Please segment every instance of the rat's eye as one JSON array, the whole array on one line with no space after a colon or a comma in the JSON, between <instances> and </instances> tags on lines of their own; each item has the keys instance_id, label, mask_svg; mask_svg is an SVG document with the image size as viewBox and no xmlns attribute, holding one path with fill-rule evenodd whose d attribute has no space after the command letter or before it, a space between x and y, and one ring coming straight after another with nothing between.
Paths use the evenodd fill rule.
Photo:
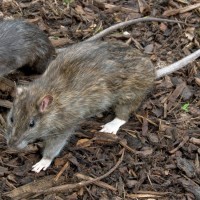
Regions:
<instances>
[{"instance_id":1,"label":"rat's eye","mask_svg":"<svg viewBox=\"0 0 200 200\"><path fill-rule=\"evenodd\" d=\"M29 125L32 129L35 125L35 121L36 120L32 119L29 124Z\"/></svg>"},{"instance_id":2,"label":"rat's eye","mask_svg":"<svg viewBox=\"0 0 200 200\"><path fill-rule=\"evenodd\" d=\"M13 123L14 122L13 117L10 117L10 122Z\"/></svg>"}]
</instances>

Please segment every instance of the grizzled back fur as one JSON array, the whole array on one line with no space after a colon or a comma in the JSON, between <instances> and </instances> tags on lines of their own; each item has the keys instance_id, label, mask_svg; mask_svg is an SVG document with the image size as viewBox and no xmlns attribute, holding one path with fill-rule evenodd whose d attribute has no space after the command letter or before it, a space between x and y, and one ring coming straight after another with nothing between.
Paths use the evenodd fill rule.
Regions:
<instances>
[{"instance_id":1,"label":"grizzled back fur","mask_svg":"<svg viewBox=\"0 0 200 200\"><path fill-rule=\"evenodd\" d=\"M43 32L36 26L23 21L17 20L6 20L0 22L0 74L1 76L21 67L27 65L37 71L41 73L44 72L49 62L52 60L55 53L55 50L50 41L44 32Z\"/></svg>"}]
</instances>

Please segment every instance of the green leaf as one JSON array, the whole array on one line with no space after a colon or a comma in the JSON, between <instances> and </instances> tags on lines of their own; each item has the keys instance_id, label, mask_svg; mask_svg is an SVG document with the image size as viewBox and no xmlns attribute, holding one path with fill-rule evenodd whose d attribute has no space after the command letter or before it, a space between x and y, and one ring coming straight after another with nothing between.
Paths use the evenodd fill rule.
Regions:
<instances>
[{"instance_id":1,"label":"green leaf","mask_svg":"<svg viewBox=\"0 0 200 200\"><path fill-rule=\"evenodd\" d=\"M75 0L63 0L63 2L67 5L68 5L74 1Z\"/></svg>"},{"instance_id":2,"label":"green leaf","mask_svg":"<svg viewBox=\"0 0 200 200\"><path fill-rule=\"evenodd\" d=\"M190 111L188 110L189 106L189 103L186 103L180 108L186 112Z\"/></svg>"}]
</instances>

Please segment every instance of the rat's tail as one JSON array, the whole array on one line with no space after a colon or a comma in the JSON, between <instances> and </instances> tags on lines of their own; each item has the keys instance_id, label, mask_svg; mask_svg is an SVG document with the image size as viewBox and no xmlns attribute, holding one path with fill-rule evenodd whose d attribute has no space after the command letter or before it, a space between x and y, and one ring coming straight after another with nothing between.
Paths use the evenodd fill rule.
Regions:
<instances>
[{"instance_id":1,"label":"rat's tail","mask_svg":"<svg viewBox=\"0 0 200 200\"><path fill-rule=\"evenodd\" d=\"M156 71L156 77L157 79L169 74L173 73L173 72L178 70L179 69L183 68L185 66L195 60L199 57L200 57L200 49L182 59L174 63L163 68Z\"/></svg>"}]
</instances>

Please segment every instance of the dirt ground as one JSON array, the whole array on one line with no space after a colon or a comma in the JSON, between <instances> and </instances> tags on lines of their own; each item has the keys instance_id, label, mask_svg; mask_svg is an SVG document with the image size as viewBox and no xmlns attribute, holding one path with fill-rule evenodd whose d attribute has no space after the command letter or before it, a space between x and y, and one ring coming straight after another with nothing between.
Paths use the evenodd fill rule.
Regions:
<instances>
[{"instance_id":1,"label":"dirt ground","mask_svg":"<svg viewBox=\"0 0 200 200\"><path fill-rule=\"evenodd\" d=\"M3 128L6 122L6 114L12 104L14 86L26 84L36 78L36 74L25 74L20 71L13 72L0 81L0 122L1 126L0 139L0 199L16 199L73 200L107 200L134 199L191 200L195 199L200 200L200 120L200 75L199 71L200 60L198 59L186 67L170 75L155 81L155 88L146 99L137 113L132 115L128 123L123 126L116 136L108 134L99 133L100 126L113 119L113 111L107 111L82 123L69 145L65 147L61 153L47 170L37 173L31 171L31 166L41 158L42 143L30 144L28 151L16 152L8 149L4 138ZM148 0L58 0L15 0L3 0L0 4L0 18L22 18L39 26L49 37L56 48L64 47L84 40L112 25L127 20L147 16L159 17L183 21L187 24L177 24L153 22L139 23L117 31L107 36L104 40L121 40L149 55L157 69L178 60L200 48L200 5L199 0L162 0L158 1Z\"/></svg>"}]
</instances>

